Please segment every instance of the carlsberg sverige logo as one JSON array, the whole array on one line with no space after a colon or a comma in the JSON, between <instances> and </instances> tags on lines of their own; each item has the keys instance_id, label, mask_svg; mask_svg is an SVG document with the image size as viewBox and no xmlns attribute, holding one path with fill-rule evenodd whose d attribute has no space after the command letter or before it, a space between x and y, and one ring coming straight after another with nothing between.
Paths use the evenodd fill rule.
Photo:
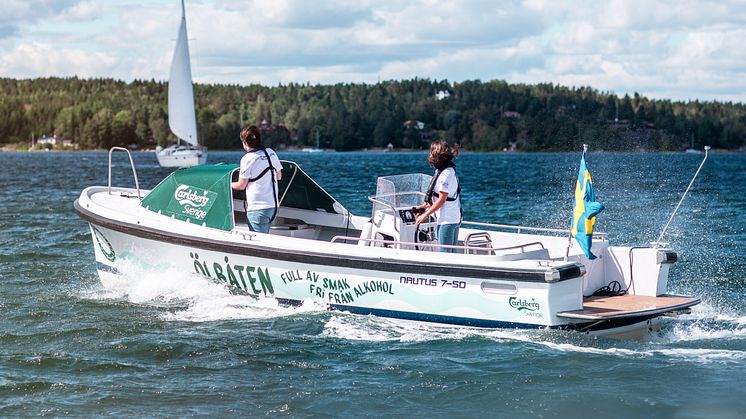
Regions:
<instances>
[{"instance_id":1,"label":"carlsberg sverige logo","mask_svg":"<svg viewBox=\"0 0 746 419\"><path fill-rule=\"evenodd\" d=\"M217 198L217 193L189 185L181 184L175 190L173 198L166 210L167 213L176 215L179 219L191 219L197 221L202 221Z\"/></svg>"},{"instance_id":2,"label":"carlsberg sverige logo","mask_svg":"<svg viewBox=\"0 0 746 419\"><path fill-rule=\"evenodd\" d=\"M208 204L210 200L207 195L208 191L201 189L202 195L200 195L187 185L183 184L176 188L175 193L175 197L180 205L189 205L193 207L204 207Z\"/></svg>"},{"instance_id":3,"label":"carlsberg sverige logo","mask_svg":"<svg viewBox=\"0 0 746 419\"><path fill-rule=\"evenodd\" d=\"M523 312L528 311L532 312L540 310L540 304L532 298L531 301L526 299L522 299L515 297L509 297L509 304L511 307Z\"/></svg>"}]
</instances>

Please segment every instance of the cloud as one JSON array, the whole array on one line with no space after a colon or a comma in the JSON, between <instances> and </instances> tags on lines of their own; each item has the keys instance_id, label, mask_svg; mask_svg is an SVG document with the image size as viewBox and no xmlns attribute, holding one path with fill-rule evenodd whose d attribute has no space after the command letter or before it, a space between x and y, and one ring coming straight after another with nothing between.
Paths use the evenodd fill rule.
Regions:
<instances>
[{"instance_id":1,"label":"cloud","mask_svg":"<svg viewBox=\"0 0 746 419\"><path fill-rule=\"evenodd\" d=\"M27 77L61 76L100 77L100 75L110 73L114 68L117 62L116 58L104 53L91 54L85 51L66 49L59 49L51 45L34 43L20 45L14 50L0 58L0 74L30 75Z\"/></svg>"},{"instance_id":2,"label":"cloud","mask_svg":"<svg viewBox=\"0 0 746 419\"><path fill-rule=\"evenodd\" d=\"M195 61L202 59L206 66L255 66L257 62L268 68L304 67L335 68L346 66L371 69L373 75L378 72L373 65L379 69L388 63L431 59L450 53L457 54L464 50L495 45L508 45L524 36L540 34L548 20L531 11L527 12L516 4L498 8L488 1L466 2L474 8L465 7L461 2L436 2L424 0L405 4L380 2L340 3L323 4L327 7L317 7L317 3L293 3L296 7L287 8L288 2L277 2L263 9L252 2L241 2L242 7L227 7L223 8L195 7L188 11L190 34L196 38ZM307 11L316 8L323 11L336 10L325 26L305 20L314 14ZM244 9L250 6L257 13L248 20Z\"/></svg>"},{"instance_id":3,"label":"cloud","mask_svg":"<svg viewBox=\"0 0 746 419\"><path fill-rule=\"evenodd\" d=\"M364 20L370 17L371 9L377 2L369 0L361 0L350 2L345 0L307 1L279 0L268 1L254 0L248 0L230 1L220 0L215 2L214 9L223 10L241 15L243 19L243 26L248 30L258 27L291 27L301 29L324 29L348 27L358 20Z\"/></svg>"},{"instance_id":4,"label":"cloud","mask_svg":"<svg viewBox=\"0 0 746 419\"><path fill-rule=\"evenodd\" d=\"M68 22L90 21L97 18L111 10L111 6L106 4L101 4L93 0L89 0L85 1L81 1L64 10L59 14L55 16L55 21Z\"/></svg>"},{"instance_id":5,"label":"cloud","mask_svg":"<svg viewBox=\"0 0 746 419\"><path fill-rule=\"evenodd\" d=\"M548 82L589 87L620 94L637 92L654 97L717 99L746 101L746 8L739 0L666 2L650 0L569 1L547 0L519 0L496 2L489 0L416 0L405 2L386 0L319 0L203 0L187 2L187 17L194 79L202 82L275 84L292 82L313 83L361 82L419 77L457 81L475 79L530 83ZM98 77L166 79L180 13L178 1L94 0L4 0L0 17L0 76L25 77L56 74Z\"/></svg>"},{"instance_id":6,"label":"cloud","mask_svg":"<svg viewBox=\"0 0 746 419\"><path fill-rule=\"evenodd\" d=\"M2 8L0 11L0 38L11 36L19 33L21 27L58 14L66 10L75 6L80 0L3 0Z\"/></svg>"}]
</instances>

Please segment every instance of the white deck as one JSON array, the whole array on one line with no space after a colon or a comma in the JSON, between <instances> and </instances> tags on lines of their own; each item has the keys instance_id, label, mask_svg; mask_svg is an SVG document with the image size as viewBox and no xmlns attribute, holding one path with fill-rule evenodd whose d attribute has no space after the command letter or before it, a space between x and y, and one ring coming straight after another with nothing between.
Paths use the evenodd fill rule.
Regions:
<instances>
[{"instance_id":1,"label":"white deck","mask_svg":"<svg viewBox=\"0 0 746 419\"><path fill-rule=\"evenodd\" d=\"M591 297L584 299L582 310L569 311L557 313L558 317L592 320L603 320L630 317L636 317L642 315L663 313L685 309L699 303L696 298L666 295L656 297L636 295L621 295L623 296Z\"/></svg>"}]
</instances>

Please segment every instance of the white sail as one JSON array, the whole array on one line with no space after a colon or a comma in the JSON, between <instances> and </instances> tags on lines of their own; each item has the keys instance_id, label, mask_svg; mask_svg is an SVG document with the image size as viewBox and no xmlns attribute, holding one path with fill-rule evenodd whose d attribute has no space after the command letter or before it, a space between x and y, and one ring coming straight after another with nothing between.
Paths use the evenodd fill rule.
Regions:
<instances>
[{"instance_id":1,"label":"white sail","mask_svg":"<svg viewBox=\"0 0 746 419\"><path fill-rule=\"evenodd\" d=\"M184 1L181 1L181 20L170 71L168 91L168 102L169 124L172 132L181 139L197 147L198 142L193 92L187 33L186 26Z\"/></svg>"}]
</instances>

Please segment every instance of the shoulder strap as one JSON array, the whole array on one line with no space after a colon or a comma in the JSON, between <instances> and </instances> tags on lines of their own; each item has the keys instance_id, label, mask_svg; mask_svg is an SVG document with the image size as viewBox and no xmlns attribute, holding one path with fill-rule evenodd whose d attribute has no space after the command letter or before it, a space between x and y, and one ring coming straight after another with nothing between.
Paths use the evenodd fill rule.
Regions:
<instances>
[{"instance_id":1,"label":"shoulder strap","mask_svg":"<svg viewBox=\"0 0 746 419\"><path fill-rule=\"evenodd\" d=\"M275 203L273 214L270 219L270 223L273 222L276 217L279 205L277 195L275 175L275 169L273 165L270 157L268 153L264 147L262 147L262 151L263 151L267 159L269 165L267 169L264 170L261 176L268 171L270 172L272 177L271 181L273 192L274 203Z\"/></svg>"},{"instance_id":2,"label":"shoulder strap","mask_svg":"<svg viewBox=\"0 0 746 419\"><path fill-rule=\"evenodd\" d=\"M434 188L437 181L441 173L441 171L436 169L436 173L432 178L425 197L425 202L432 204L432 199L435 192L434 193Z\"/></svg>"},{"instance_id":3,"label":"shoulder strap","mask_svg":"<svg viewBox=\"0 0 746 419\"><path fill-rule=\"evenodd\" d=\"M273 191L273 196L275 205L273 214L270 220L270 223L273 222L276 217L279 205L277 197L276 183L275 176L275 168L272 163L270 156L264 147L254 151L258 151L260 150L265 154L268 163L268 167L263 170L257 177L248 179L249 182L254 182L260 179L269 172L271 175L272 179L271 183ZM244 202L245 206L247 204Z\"/></svg>"},{"instance_id":4,"label":"shoulder strap","mask_svg":"<svg viewBox=\"0 0 746 419\"><path fill-rule=\"evenodd\" d=\"M438 170L432 180L427 192L426 197L426 202L432 204L432 199L433 197L437 198L439 195L439 193L433 191L438 178L446 168L454 168L454 175L456 166L453 162L449 162L446 167L442 170ZM446 199L452 202L460 198L461 192L460 181L458 181L458 176L456 176L457 182L457 191L455 195Z\"/></svg>"},{"instance_id":5,"label":"shoulder strap","mask_svg":"<svg viewBox=\"0 0 746 419\"><path fill-rule=\"evenodd\" d=\"M263 147L255 151L259 151L259 150L263 151L267 159L269 166L262 171L257 177L248 179L249 182L254 182L258 180L271 171L273 174L275 170L276 170L273 165L269 155L267 151L266 152L266 148Z\"/></svg>"}]
</instances>

